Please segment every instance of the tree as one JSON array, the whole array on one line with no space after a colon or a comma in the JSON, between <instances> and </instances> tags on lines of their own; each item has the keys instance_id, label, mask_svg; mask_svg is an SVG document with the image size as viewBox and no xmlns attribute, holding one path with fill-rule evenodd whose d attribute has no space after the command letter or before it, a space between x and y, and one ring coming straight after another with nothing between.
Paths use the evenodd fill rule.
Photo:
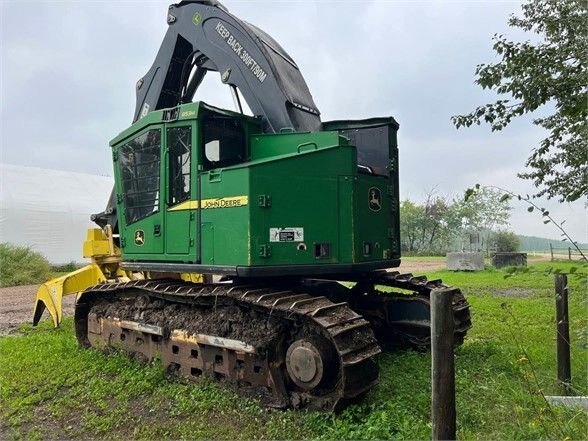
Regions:
<instances>
[{"instance_id":1,"label":"tree","mask_svg":"<svg viewBox=\"0 0 588 441\"><path fill-rule=\"evenodd\" d=\"M416 252L417 250L417 236L420 228L420 224L422 217L422 207L417 205L408 199L402 202L400 210L400 228L401 244L403 251Z\"/></svg>"},{"instance_id":2,"label":"tree","mask_svg":"<svg viewBox=\"0 0 588 441\"><path fill-rule=\"evenodd\" d=\"M502 35L495 35L493 48L499 59L498 63L478 65L476 69L476 82L484 89L491 89L512 99L499 99L493 103L478 107L469 114L453 116L451 120L457 129L484 122L490 124L492 131L500 131L516 117L544 108L549 115L537 118L532 122L550 132L532 152L526 163L528 170L518 176L532 181L538 190L537 196L557 197L562 201L575 201L588 193L588 8L586 0L528 0L522 7L522 17L511 15L509 25L541 36L541 42L512 42Z\"/></svg>"},{"instance_id":3,"label":"tree","mask_svg":"<svg viewBox=\"0 0 588 441\"><path fill-rule=\"evenodd\" d=\"M518 236L514 233L509 231L503 230L493 233L490 237L490 246L496 250L496 252L515 252L519 251L520 247L520 240Z\"/></svg>"},{"instance_id":4,"label":"tree","mask_svg":"<svg viewBox=\"0 0 588 441\"><path fill-rule=\"evenodd\" d=\"M468 198L456 198L453 203L457 210L457 214L461 217L464 228L475 230L492 230L498 227L508 225L510 216L511 207L508 199L504 198L502 192L488 187L481 187Z\"/></svg>"},{"instance_id":5,"label":"tree","mask_svg":"<svg viewBox=\"0 0 588 441\"><path fill-rule=\"evenodd\" d=\"M467 198L455 198L452 204L452 217L456 219L449 222L453 224L458 224L460 228L453 228L461 236L462 242L461 249L466 247L463 245L464 235L466 236L471 248L474 244L470 241L470 234L475 234L478 239L476 248L483 248L493 230L499 227L507 226L509 222L511 206L508 200L504 198L502 193L496 190L485 187L480 187Z\"/></svg>"},{"instance_id":6,"label":"tree","mask_svg":"<svg viewBox=\"0 0 588 441\"><path fill-rule=\"evenodd\" d=\"M434 189L429 192L423 204L416 204L409 200L402 201L400 212L401 244L403 251L432 254L443 253L450 249L463 248L463 238L471 233L478 234L483 238L488 236L491 230L499 226L508 225L509 213L510 208L508 200L502 198L502 193L488 188L480 188L465 201L459 197L451 200L435 195ZM479 242L477 247L482 246Z\"/></svg>"},{"instance_id":7,"label":"tree","mask_svg":"<svg viewBox=\"0 0 588 441\"><path fill-rule=\"evenodd\" d=\"M449 204L443 197L436 196L432 190L427 196L425 203L422 205L416 204L409 200L402 201L400 212L401 246L404 251L414 252L437 253L444 251L446 247L450 233L447 219L450 208Z\"/></svg>"}]
</instances>

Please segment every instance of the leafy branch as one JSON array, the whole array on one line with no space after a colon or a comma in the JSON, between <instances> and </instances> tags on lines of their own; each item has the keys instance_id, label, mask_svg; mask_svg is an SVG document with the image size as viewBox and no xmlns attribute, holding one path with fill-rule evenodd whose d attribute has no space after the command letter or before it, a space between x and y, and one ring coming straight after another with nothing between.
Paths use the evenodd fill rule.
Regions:
<instances>
[{"instance_id":1,"label":"leafy branch","mask_svg":"<svg viewBox=\"0 0 588 441\"><path fill-rule=\"evenodd\" d=\"M532 151L525 164L527 168L519 177L531 180L538 189L536 196L556 197L562 201L575 201L588 194L588 87L588 25L588 3L584 0L527 0L522 6L522 16L511 16L508 22L510 26L539 36L533 41L512 42L503 35L496 34L493 39L497 63L479 64L475 71L475 83L482 88L496 92L498 98L495 102L478 106L469 113L452 116L451 121L457 129L474 125L488 124L494 132L502 130L515 119L543 108L547 115L534 118L533 123L549 133Z\"/></svg>"}]
</instances>

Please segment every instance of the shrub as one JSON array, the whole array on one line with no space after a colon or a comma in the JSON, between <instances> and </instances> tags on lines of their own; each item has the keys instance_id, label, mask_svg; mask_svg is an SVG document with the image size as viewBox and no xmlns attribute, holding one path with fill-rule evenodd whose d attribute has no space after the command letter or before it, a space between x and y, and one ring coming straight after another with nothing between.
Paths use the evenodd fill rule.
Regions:
<instances>
[{"instance_id":1,"label":"shrub","mask_svg":"<svg viewBox=\"0 0 588 441\"><path fill-rule=\"evenodd\" d=\"M496 252L515 252L519 251L520 247L520 239L515 233L503 230L504 231L499 231L493 234L490 239L490 244L491 248L494 248Z\"/></svg>"},{"instance_id":2,"label":"shrub","mask_svg":"<svg viewBox=\"0 0 588 441\"><path fill-rule=\"evenodd\" d=\"M32 250L27 247L17 246L6 243L0 243L0 287L34 284L43 283L51 277L51 268L47 259L41 254Z\"/></svg>"},{"instance_id":3,"label":"shrub","mask_svg":"<svg viewBox=\"0 0 588 441\"><path fill-rule=\"evenodd\" d=\"M74 271L80 268L82 266L74 261L70 261L69 263L61 265L53 265L50 269L54 272L60 272L69 273Z\"/></svg>"}]
</instances>

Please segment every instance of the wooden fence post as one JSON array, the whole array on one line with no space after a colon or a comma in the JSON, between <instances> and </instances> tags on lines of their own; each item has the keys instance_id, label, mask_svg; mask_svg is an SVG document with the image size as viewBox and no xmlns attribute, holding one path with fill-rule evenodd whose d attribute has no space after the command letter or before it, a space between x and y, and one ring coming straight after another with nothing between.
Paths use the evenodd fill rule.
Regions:
<instances>
[{"instance_id":1,"label":"wooden fence post","mask_svg":"<svg viewBox=\"0 0 588 441\"><path fill-rule=\"evenodd\" d=\"M572 260L572 256L571 247L568 247L568 252L570 262Z\"/></svg>"},{"instance_id":2,"label":"wooden fence post","mask_svg":"<svg viewBox=\"0 0 588 441\"><path fill-rule=\"evenodd\" d=\"M554 260L553 251L553 246L550 242L549 246L550 244L550 248L551 260L552 261Z\"/></svg>"},{"instance_id":3,"label":"wooden fence post","mask_svg":"<svg viewBox=\"0 0 588 441\"><path fill-rule=\"evenodd\" d=\"M557 274L555 279L556 301L556 317L557 339L557 377L562 389L564 395L572 395L571 382L570 336L569 329L568 300L568 294L567 275L563 274Z\"/></svg>"},{"instance_id":4,"label":"wooden fence post","mask_svg":"<svg viewBox=\"0 0 588 441\"><path fill-rule=\"evenodd\" d=\"M456 440L455 375L454 368L454 353L453 349L454 337L454 325L452 304L454 289L449 288L433 289L431 293L431 338L432 378L432 440Z\"/></svg>"}]
</instances>

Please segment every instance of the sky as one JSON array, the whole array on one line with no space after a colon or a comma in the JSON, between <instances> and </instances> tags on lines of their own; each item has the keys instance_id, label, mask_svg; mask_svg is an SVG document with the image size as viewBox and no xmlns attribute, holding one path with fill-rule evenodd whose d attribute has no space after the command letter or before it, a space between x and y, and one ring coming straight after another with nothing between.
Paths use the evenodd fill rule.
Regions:
<instances>
[{"instance_id":1,"label":"sky","mask_svg":"<svg viewBox=\"0 0 588 441\"><path fill-rule=\"evenodd\" d=\"M452 115L469 112L478 105L490 102L497 97L474 84L475 65L497 61L493 52L491 38L496 32L519 40L531 37L507 26L508 15L520 12L520 1L475 0L371 1L247 1L227 0L222 3L235 15L267 31L285 48L300 67L324 120L354 119L393 115L400 124L399 138L401 198L422 201L431 190L451 199L475 184L496 185L521 194L532 194L535 190L530 182L517 178L533 148L546 134L532 123L532 117L521 118L501 132L493 133L485 126L456 130L449 121ZM166 30L167 1L1 1L0 6L0 162L113 176L108 141L131 124L135 104L135 83L151 66ZM565 205L553 200L540 202L559 221L566 220L566 229L579 242L588 242L586 199ZM517 233L558 239L559 233L552 225L544 225L540 216L528 213L523 203L513 203L510 228ZM196 99L233 110L228 89L209 74Z\"/></svg>"}]
</instances>

